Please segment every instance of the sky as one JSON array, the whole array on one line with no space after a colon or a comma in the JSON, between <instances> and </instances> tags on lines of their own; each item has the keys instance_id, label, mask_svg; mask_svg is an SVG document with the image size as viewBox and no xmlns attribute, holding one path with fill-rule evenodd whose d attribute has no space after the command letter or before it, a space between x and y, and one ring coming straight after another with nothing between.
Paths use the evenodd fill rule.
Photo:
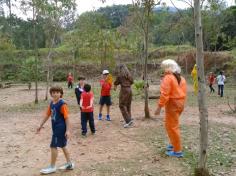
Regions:
<instances>
[{"instance_id":1,"label":"sky","mask_svg":"<svg viewBox=\"0 0 236 176\"><path fill-rule=\"evenodd\" d=\"M132 0L106 0L106 3L102 3L101 0L76 0L77 4L78 14L80 14L84 12L98 9L99 7L103 7L108 6L122 4L132 4ZM173 0L173 3L174 1L176 7L181 8L185 8L189 7L188 5L184 3L177 0ZM226 0L228 5L229 6L234 5L235 0ZM170 0L162 0L162 2L164 2L169 6L173 6Z\"/></svg>"},{"instance_id":2,"label":"sky","mask_svg":"<svg viewBox=\"0 0 236 176\"><path fill-rule=\"evenodd\" d=\"M132 0L106 0L105 4L104 2L103 4L101 0L76 0L77 6L77 14L79 14L79 15L87 11L90 11L100 9L98 8L103 7L115 5L119 5L132 4ZM17 16L22 18L24 19L31 18L31 14L26 14L28 15L23 14L19 8L20 5L19 4L15 6L17 7L13 7L13 13L17 14ZM177 0L172 0L177 8L181 8L182 9L190 7L185 3L181 2ZM228 6L231 6L235 4L235 0L226 0ZM168 6L173 6L170 0L162 0L163 3L164 1L167 5ZM6 6L4 9L7 10ZM188 1L192 1L190 0L185 0Z\"/></svg>"}]
</instances>

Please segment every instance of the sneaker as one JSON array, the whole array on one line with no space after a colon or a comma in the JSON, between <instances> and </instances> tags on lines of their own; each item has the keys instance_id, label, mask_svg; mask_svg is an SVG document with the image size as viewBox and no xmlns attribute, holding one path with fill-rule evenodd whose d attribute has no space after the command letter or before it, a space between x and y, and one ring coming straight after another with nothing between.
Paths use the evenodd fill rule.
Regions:
<instances>
[{"instance_id":1,"label":"sneaker","mask_svg":"<svg viewBox=\"0 0 236 176\"><path fill-rule=\"evenodd\" d=\"M129 121L131 122L125 124L124 127L124 128L128 128L131 127L132 123L133 125L133 121Z\"/></svg>"},{"instance_id":2,"label":"sneaker","mask_svg":"<svg viewBox=\"0 0 236 176\"><path fill-rule=\"evenodd\" d=\"M82 132L81 135L84 137L86 137L86 133Z\"/></svg>"},{"instance_id":3,"label":"sneaker","mask_svg":"<svg viewBox=\"0 0 236 176\"><path fill-rule=\"evenodd\" d=\"M107 121L111 121L110 115L107 115L106 118Z\"/></svg>"},{"instance_id":4,"label":"sneaker","mask_svg":"<svg viewBox=\"0 0 236 176\"><path fill-rule=\"evenodd\" d=\"M102 120L102 114L99 114L98 119L98 120Z\"/></svg>"},{"instance_id":5,"label":"sneaker","mask_svg":"<svg viewBox=\"0 0 236 176\"><path fill-rule=\"evenodd\" d=\"M74 168L74 163L67 163L62 166L58 168L60 169L58 170L73 170Z\"/></svg>"},{"instance_id":6,"label":"sneaker","mask_svg":"<svg viewBox=\"0 0 236 176\"><path fill-rule=\"evenodd\" d=\"M183 157L183 152L177 152L171 151L167 151L166 154L167 156L176 157L178 158Z\"/></svg>"},{"instance_id":7,"label":"sneaker","mask_svg":"<svg viewBox=\"0 0 236 176\"><path fill-rule=\"evenodd\" d=\"M56 168L55 166L50 166L48 167L40 170L41 175L42 174L48 174L55 173L57 169Z\"/></svg>"},{"instance_id":8,"label":"sneaker","mask_svg":"<svg viewBox=\"0 0 236 176\"><path fill-rule=\"evenodd\" d=\"M173 150L173 146L169 144L166 148L167 151L172 151Z\"/></svg>"}]
</instances>

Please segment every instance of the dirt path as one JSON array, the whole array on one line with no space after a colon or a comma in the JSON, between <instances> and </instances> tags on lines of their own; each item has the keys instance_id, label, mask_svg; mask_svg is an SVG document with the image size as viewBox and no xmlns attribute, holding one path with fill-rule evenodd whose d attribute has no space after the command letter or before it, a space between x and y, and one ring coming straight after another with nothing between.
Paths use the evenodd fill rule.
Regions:
<instances>
[{"instance_id":1,"label":"dirt path","mask_svg":"<svg viewBox=\"0 0 236 176\"><path fill-rule=\"evenodd\" d=\"M81 137L80 132L80 122L79 115L76 109L73 109L70 115L72 126L72 138L69 143L69 147L73 160L76 165L76 170L69 172L59 172L51 175L60 176L130 176L155 176L159 175L164 176L181 176L188 175L189 170L184 167L178 159L168 158L161 155L160 152L154 152L145 141L145 138L139 141L139 136L152 129L160 129L161 133L156 136L158 140L167 142L165 137L161 119L145 121L142 120L143 108L143 104L136 101L133 105L132 109L135 120L135 127L128 129L124 129L121 122L122 118L116 102L112 107L111 113L112 122L102 121L95 121L97 132L94 136L89 134L86 138ZM31 103L35 92L29 92L18 88L5 89L0 91L0 104L2 112L0 114L0 120L1 128L0 139L1 143L0 148L0 170L1 176L35 176L39 175L39 170L49 164L50 154L49 144L51 137L51 133L50 122L47 123L39 135L35 135L35 130L39 123L43 110L47 106L41 107L37 110L28 112L20 105ZM214 107L209 109L209 121L230 124L236 124L236 122L233 116L223 115L220 111L225 106L220 106L217 112ZM182 123L186 125L198 124L198 108L187 106L182 118ZM57 165L64 164L64 156L60 150ZM70 99L66 93L65 98L70 100L67 103L76 107L75 101ZM14 106L19 106L18 111L14 112ZM155 106L154 102L150 108L153 112ZM9 106L12 107L9 111L4 109ZM39 93L43 97L44 90ZM95 116L97 113L97 106L95 110Z\"/></svg>"},{"instance_id":2,"label":"dirt path","mask_svg":"<svg viewBox=\"0 0 236 176\"><path fill-rule=\"evenodd\" d=\"M113 122L99 121L96 120L97 134L93 136L89 134L85 139L80 136L80 127L78 114L71 114L70 117L73 125L73 136L69 144L70 151L73 159L76 165L76 169L73 172L63 173L63 175L79 175L84 176L102 175L104 174L109 176L110 172L106 173L106 169L103 173L96 172L96 165L101 165L109 167L109 163L120 161L130 160L132 158L147 156L147 157L134 162L145 162L142 168L137 168L137 175L144 175L150 165L154 166L166 174L174 172L176 176L181 174L182 170L178 163L171 162L170 160L157 156L151 156L151 153L145 144L134 139L138 128L149 128L155 125L160 127L160 124L145 123L137 119L134 128L128 129L123 129L119 111L114 106L112 112ZM8 118L0 118L1 128L0 138L1 142L0 150L1 154L0 158L1 172L1 176L13 176L38 175L40 169L48 164L50 153L48 145L49 145L51 134L50 123L47 123L42 131L39 135L35 135L35 129L39 122L39 113L27 113L23 114L15 113L5 113L4 116L8 114ZM128 171L129 167L125 165L121 167L119 172L124 173L121 175L127 175L126 170ZM63 164L64 158L61 151L58 158L58 164ZM136 111L134 115L135 117L139 117L140 111ZM153 158L158 162L153 163ZM56 175L62 175L59 171ZM141 105L137 104L136 107ZM118 175L114 173L113 175Z\"/></svg>"}]
</instances>

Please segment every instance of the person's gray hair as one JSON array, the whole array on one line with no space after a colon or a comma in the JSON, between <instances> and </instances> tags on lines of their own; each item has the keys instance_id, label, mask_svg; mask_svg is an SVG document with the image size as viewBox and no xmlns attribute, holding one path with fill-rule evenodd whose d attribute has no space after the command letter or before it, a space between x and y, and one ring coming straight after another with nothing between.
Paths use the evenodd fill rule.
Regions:
<instances>
[{"instance_id":1,"label":"person's gray hair","mask_svg":"<svg viewBox=\"0 0 236 176\"><path fill-rule=\"evenodd\" d=\"M177 62L171 59L167 59L167 60L162 61L161 66L162 69L167 70L173 73L177 73L179 74L181 73L181 69L179 65L178 66Z\"/></svg>"}]
</instances>

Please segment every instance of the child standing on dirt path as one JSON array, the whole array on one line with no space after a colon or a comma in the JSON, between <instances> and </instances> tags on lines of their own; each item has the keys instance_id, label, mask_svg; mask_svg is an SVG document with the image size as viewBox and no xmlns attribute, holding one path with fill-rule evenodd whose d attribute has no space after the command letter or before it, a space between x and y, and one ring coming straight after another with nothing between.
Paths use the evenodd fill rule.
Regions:
<instances>
[{"instance_id":1,"label":"child standing on dirt path","mask_svg":"<svg viewBox=\"0 0 236 176\"><path fill-rule=\"evenodd\" d=\"M71 89L73 88L73 83L74 79L71 73L69 73L67 77L68 88L72 88Z\"/></svg>"},{"instance_id":2,"label":"child standing on dirt path","mask_svg":"<svg viewBox=\"0 0 236 176\"><path fill-rule=\"evenodd\" d=\"M80 101L81 95L84 91L85 79L86 78L82 76L81 75L78 79L79 82L75 89L75 93L78 105L80 105Z\"/></svg>"},{"instance_id":3,"label":"child standing on dirt path","mask_svg":"<svg viewBox=\"0 0 236 176\"><path fill-rule=\"evenodd\" d=\"M170 143L167 147L166 150L167 149L166 155L176 157L183 157L180 135L179 120L181 114L184 109L184 105L186 98L187 91L186 89L187 85L185 79L181 76L180 75L181 70L179 66L174 60L168 59L169 60L164 60L161 65L162 69L166 70L165 71L165 75L161 84L160 89L161 94L160 95L160 99L158 103L157 108L155 112L155 115L160 115L161 108L165 106L165 126L169 139Z\"/></svg>"},{"instance_id":4,"label":"child standing on dirt path","mask_svg":"<svg viewBox=\"0 0 236 176\"><path fill-rule=\"evenodd\" d=\"M95 128L94 119L93 108L94 96L92 91L91 90L91 86L89 84L85 84L84 87L84 91L81 95L80 105L81 109L81 117L82 135L85 136L86 136L87 132L87 121L89 121L89 123L90 129L92 134L95 134Z\"/></svg>"},{"instance_id":5,"label":"child standing on dirt path","mask_svg":"<svg viewBox=\"0 0 236 176\"><path fill-rule=\"evenodd\" d=\"M210 91L210 93L214 93L215 91L214 87L213 89L213 85L215 82L215 76L213 72L210 72L209 77L208 75L208 80Z\"/></svg>"},{"instance_id":6,"label":"child standing on dirt path","mask_svg":"<svg viewBox=\"0 0 236 176\"><path fill-rule=\"evenodd\" d=\"M132 95L132 91L131 86L133 83L133 79L126 65L122 64L118 66L117 65L116 71L117 77L114 83L114 90L116 90L117 86L120 85L121 87L119 97L119 107L123 117L125 121L124 128L130 128L133 123L132 117L131 114L131 109Z\"/></svg>"},{"instance_id":7,"label":"child standing on dirt path","mask_svg":"<svg viewBox=\"0 0 236 176\"><path fill-rule=\"evenodd\" d=\"M111 99L111 95L110 91L111 91L112 84L109 80L109 71L107 70L103 70L102 75L102 79L100 80L101 90L101 94L99 104L100 104L98 120L102 120L102 110L105 104L106 106L107 112L106 119L107 121L111 121L110 114L110 107L112 104Z\"/></svg>"},{"instance_id":8,"label":"child standing on dirt path","mask_svg":"<svg viewBox=\"0 0 236 176\"><path fill-rule=\"evenodd\" d=\"M46 168L41 170L40 173L44 174L48 174L56 172L57 169L55 165L56 163L58 152L57 148L59 147L63 149L62 150L65 156L67 163L60 167L59 169L62 170L70 170L74 169L74 165L71 161L70 155L68 150L66 146L67 146L67 141L70 137L70 125L68 113L68 109L67 105L62 98L63 94L63 90L60 86L55 86L50 88L50 94L52 98L52 100L49 106L48 107L47 112L40 125L37 129L38 134L41 130L43 126L49 118L51 115L52 128L52 132L53 132L50 146L51 150L51 161L50 166Z\"/></svg>"}]
</instances>

